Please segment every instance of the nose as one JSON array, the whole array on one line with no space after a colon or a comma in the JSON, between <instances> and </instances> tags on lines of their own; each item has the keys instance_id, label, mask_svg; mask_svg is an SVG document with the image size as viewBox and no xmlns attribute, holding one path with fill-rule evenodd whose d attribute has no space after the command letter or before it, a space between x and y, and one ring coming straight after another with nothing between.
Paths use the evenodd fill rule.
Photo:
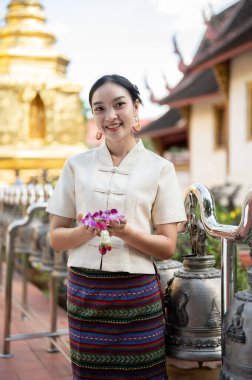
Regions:
<instances>
[{"instance_id":1,"label":"nose","mask_svg":"<svg viewBox=\"0 0 252 380\"><path fill-rule=\"evenodd\" d=\"M113 107L109 107L111 108L108 108L106 112L105 119L109 122L113 121L117 118L117 114L115 109Z\"/></svg>"}]
</instances>

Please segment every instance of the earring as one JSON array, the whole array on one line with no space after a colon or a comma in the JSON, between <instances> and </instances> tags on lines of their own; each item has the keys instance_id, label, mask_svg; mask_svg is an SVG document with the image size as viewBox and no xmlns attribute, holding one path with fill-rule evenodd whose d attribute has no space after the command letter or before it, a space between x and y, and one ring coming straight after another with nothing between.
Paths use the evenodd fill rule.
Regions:
<instances>
[{"instance_id":1,"label":"earring","mask_svg":"<svg viewBox=\"0 0 252 380\"><path fill-rule=\"evenodd\" d=\"M98 131L96 134L96 139L99 140L102 138L102 133Z\"/></svg>"},{"instance_id":2,"label":"earring","mask_svg":"<svg viewBox=\"0 0 252 380\"><path fill-rule=\"evenodd\" d=\"M136 121L133 127L134 131L136 132L140 132L141 128L142 128L137 117L135 117L135 121Z\"/></svg>"}]
</instances>

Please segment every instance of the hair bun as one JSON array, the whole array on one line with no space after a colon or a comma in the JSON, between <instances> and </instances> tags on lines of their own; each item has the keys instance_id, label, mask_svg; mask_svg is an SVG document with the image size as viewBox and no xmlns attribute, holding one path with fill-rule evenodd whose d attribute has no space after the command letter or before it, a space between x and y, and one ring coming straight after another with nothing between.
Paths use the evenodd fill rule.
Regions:
<instances>
[{"instance_id":1,"label":"hair bun","mask_svg":"<svg viewBox=\"0 0 252 380\"><path fill-rule=\"evenodd\" d=\"M140 94L140 93L138 88L135 84L134 87L138 94Z\"/></svg>"}]
</instances>

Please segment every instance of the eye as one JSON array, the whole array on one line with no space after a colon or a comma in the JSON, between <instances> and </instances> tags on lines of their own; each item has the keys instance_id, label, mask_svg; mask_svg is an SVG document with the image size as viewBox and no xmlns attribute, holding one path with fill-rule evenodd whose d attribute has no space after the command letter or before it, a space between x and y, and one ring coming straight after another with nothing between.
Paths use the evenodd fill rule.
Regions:
<instances>
[{"instance_id":1,"label":"eye","mask_svg":"<svg viewBox=\"0 0 252 380\"><path fill-rule=\"evenodd\" d=\"M103 107L99 106L98 106L94 108L94 111L97 112L103 111Z\"/></svg>"},{"instance_id":2,"label":"eye","mask_svg":"<svg viewBox=\"0 0 252 380\"><path fill-rule=\"evenodd\" d=\"M123 107L121 106L125 105L125 102L120 102L116 103L115 107L118 108Z\"/></svg>"}]
</instances>

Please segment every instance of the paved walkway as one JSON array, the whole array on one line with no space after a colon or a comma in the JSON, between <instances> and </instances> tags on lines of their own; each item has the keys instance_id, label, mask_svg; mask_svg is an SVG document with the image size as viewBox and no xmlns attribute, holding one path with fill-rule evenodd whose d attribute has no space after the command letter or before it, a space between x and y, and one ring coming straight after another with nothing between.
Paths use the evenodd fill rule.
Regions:
<instances>
[{"instance_id":1,"label":"paved walkway","mask_svg":"<svg viewBox=\"0 0 252 380\"><path fill-rule=\"evenodd\" d=\"M0 358L0 380L71 380L71 366L69 361L65 358L63 354L59 352L55 353L48 353L46 349L50 347L50 342L48 338L41 338L37 339L24 340L11 342L11 352L14 356L10 359ZM29 283L28 288L28 304L30 308L36 312L38 325L37 327L28 319L22 320L20 311L15 301L13 303L12 314L11 335L36 332L49 331L49 301L41 291L36 287ZM2 353L3 341L4 298L3 286L0 291L0 354ZM13 294L16 300L21 300L21 277L15 273L13 284ZM65 311L59 307L58 310L58 329L67 329L67 319ZM67 347L67 337L62 338ZM64 350L68 355L68 349L66 348ZM64 348L66 346L60 345Z\"/></svg>"}]
</instances>

